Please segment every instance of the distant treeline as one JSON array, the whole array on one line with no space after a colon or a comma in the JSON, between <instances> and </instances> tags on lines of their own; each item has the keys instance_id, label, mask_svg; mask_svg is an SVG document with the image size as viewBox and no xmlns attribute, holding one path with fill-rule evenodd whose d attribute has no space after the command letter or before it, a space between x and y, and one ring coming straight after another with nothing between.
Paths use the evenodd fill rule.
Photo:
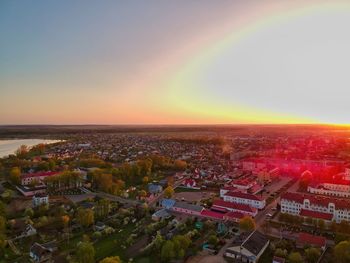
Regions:
<instances>
[{"instance_id":1,"label":"distant treeline","mask_svg":"<svg viewBox=\"0 0 350 263\"><path fill-rule=\"evenodd\" d=\"M330 131L335 130L342 130L342 128L338 127L315 125L240 125L235 125L4 125L0 126L0 138L33 138L33 136L48 137L53 136L63 138L73 134L113 133L153 133L162 132L166 133L185 132L226 132L235 133L238 135L245 135L248 133L275 132L298 132L328 130Z\"/></svg>"},{"instance_id":2,"label":"distant treeline","mask_svg":"<svg viewBox=\"0 0 350 263\"><path fill-rule=\"evenodd\" d=\"M178 137L174 138L170 138L166 140L168 141L173 142L185 143L194 144L209 144L218 145L222 145L225 143L223 138L217 137L196 137L192 138L184 137Z\"/></svg>"}]
</instances>

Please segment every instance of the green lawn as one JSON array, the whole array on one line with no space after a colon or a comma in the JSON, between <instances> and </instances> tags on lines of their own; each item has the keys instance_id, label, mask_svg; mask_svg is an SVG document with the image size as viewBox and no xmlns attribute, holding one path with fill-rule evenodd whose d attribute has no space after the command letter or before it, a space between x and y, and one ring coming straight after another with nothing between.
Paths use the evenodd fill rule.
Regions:
<instances>
[{"instance_id":1,"label":"green lawn","mask_svg":"<svg viewBox=\"0 0 350 263\"><path fill-rule=\"evenodd\" d=\"M125 249L122 248L122 246L135 228L135 224L130 224L123 228L121 232L117 232L120 230L118 230L113 234L102 239L98 241L94 244L96 254L95 258L97 259L95 260L100 260L106 257L111 256L120 256L123 260L125 257Z\"/></svg>"}]
</instances>

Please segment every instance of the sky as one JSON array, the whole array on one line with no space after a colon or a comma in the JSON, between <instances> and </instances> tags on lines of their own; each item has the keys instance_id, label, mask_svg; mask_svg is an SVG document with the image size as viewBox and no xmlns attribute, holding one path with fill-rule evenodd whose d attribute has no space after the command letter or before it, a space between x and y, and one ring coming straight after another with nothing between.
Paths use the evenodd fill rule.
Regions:
<instances>
[{"instance_id":1,"label":"sky","mask_svg":"<svg viewBox=\"0 0 350 263\"><path fill-rule=\"evenodd\" d=\"M3 0L0 4L0 124L218 124L263 123L273 124L296 123L315 123L350 124L350 31L350 1L281 1L187 0L171 1L151 0L119 1L105 0L101 1L79 0L46 1L42 0L33 1Z\"/></svg>"}]
</instances>

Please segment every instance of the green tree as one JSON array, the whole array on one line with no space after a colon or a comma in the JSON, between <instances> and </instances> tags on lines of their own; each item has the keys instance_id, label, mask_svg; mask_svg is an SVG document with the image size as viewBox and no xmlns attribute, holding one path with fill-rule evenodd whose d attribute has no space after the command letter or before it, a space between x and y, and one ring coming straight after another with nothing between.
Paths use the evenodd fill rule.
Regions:
<instances>
[{"instance_id":1,"label":"green tree","mask_svg":"<svg viewBox=\"0 0 350 263\"><path fill-rule=\"evenodd\" d=\"M85 209L82 208L78 209L76 218L77 218L78 223L84 227L87 227L93 224L94 222L94 213L92 209Z\"/></svg>"},{"instance_id":2,"label":"green tree","mask_svg":"<svg viewBox=\"0 0 350 263\"><path fill-rule=\"evenodd\" d=\"M343 263L345 263L350 262L350 241L340 241L334 248L334 256L336 260L336 262Z\"/></svg>"},{"instance_id":3,"label":"green tree","mask_svg":"<svg viewBox=\"0 0 350 263\"><path fill-rule=\"evenodd\" d=\"M168 186L164 191L164 196L167 198L171 198L174 194L174 190L172 186Z\"/></svg>"},{"instance_id":4,"label":"green tree","mask_svg":"<svg viewBox=\"0 0 350 263\"><path fill-rule=\"evenodd\" d=\"M13 167L10 171L10 180L13 184L17 184L17 185L21 183L21 171L19 167Z\"/></svg>"},{"instance_id":5,"label":"green tree","mask_svg":"<svg viewBox=\"0 0 350 263\"><path fill-rule=\"evenodd\" d=\"M304 262L302 257L300 253L298 252L292 252L288 257L288 261L291 263L302 263Z\"/></svg>"},{"instance_id":6,"label":"green tree","mask_svg":"<svg viewBox=\"0 0 350 263\"><path fill-rule=\"evenodd\" d=\"M158 231L156 236L153 242L154 246L154 249L159 252L161 249L163 245L165 240L164 239L160 233L159 231Z\"/></svg>"},{"instance_id":7,"label":"green tree","mask_svg":"<svg viewBox=\"0 0 350 263\"><path fill-rule=\"evenodd\" d=\"M307 260L308 263L316 263L318 260L321 254L319 249L315 248L309 248L305 250L305 256Z\"/></svg>"},{"instance_id":8,"label":"green tree","mask_svg":"<svg viewBox=\"0 0 350 263\"><path fill-rule=\"evenodd\" d=\"M2 216L0 216L0 233L5 233L6 225L6 219Z\"/></svg>"},{"instance_id":9,"label":"green tree","mask_svg":"<svg viewBox=\"0 0 350 263\"><path fill-rule=\"evenodd\" d=\"M26 216L30 218L32 218L34 216L34 212L32 208L26 208L24 213L25 215Z\"/></svg>"},{"instance_id":10,"label":"green tree","mask_svg":"<svg viewBox=\"0 0 350 263\"><path fill-rule=\"evenodd\" d=\"M175 258L175 251L174 244L170 239L163 244L161 251L161 257L162 261L168 262L169 261L174 258Z\"/></svg>"},{"instance_id":11,"label":"green tree","mask_svg":"<svg viewBox=\"0 0 350 263\"><path fill-rule=\"evenodd\" d=\"M110 201L106 199L102 199L100 200L99 200L95 208L95 214L97 218L103 218L107 216L110 213L111 207Z\"/></svg>"},{"instance_id":12,"label":"green tree","mask_svg":"<svg viewBox=\"0 0 350 263\"><path fill-rule=\"evenodd\" d=\"M6 212L5 205L1 200L0 202L0 216L6 217Z\"/></svg>"},{"instance_id":13,"label":"green tree","mask_svg":"<svg viewBox=\"0 0 350 263\"><path fill-rule=\"evenodd\" d=\"M286 249L278 248L277 248L275 252L275 255L282 258L286 258L288 253Z\"/></svg>"},{"instance_id":14,"label":"green tree","mask_svg":"<svg viewBox=\"0 0 350 263\"><path fill-rule=\"evenodd\" d=\"M216 235L210 235L208 239L208 243L214 246L215 246L217 245L219 241Z\"/></svg>"},{"instance_id":15,"label":"green tree","mask_svg":"<svg viewBox=\"0 0 350 263\"><path fill-rule=\"evenodd\" d=\"M77 247L76 252L77 259L79 263L94 263L95 261L94 256L95 258L95 251L93 246L90 242L84 241L85 242L80 242Z\"/></svg>"},{"instance_id":16,"label":"green tree","mask_svg":"<svg viewBox=\"0 0 350 263\"><path fill-rule=\"evenodd\" d=\"M244 216L244 217L240 219L239 224L239 229L244 232L253 231L255 228L256 227L255 222L253 218L249 216Z\"/></svg>"}]
</instances>

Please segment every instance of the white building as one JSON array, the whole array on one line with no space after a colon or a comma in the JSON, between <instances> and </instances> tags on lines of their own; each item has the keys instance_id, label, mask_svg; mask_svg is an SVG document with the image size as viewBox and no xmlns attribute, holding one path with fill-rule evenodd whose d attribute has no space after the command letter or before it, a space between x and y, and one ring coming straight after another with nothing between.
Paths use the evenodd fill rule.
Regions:
<instances>
[{"instance_id":1,"label":"white building","mask_svg":"<svg viewBox=\"0 0 350 263\"><path fill-rule=\"evenodd\" d=\"M350 185L345 182L342 182L338 183L322 183L315 185L309 185L307 191L313 194L315 194L326 195L338 197L350 197Z\"/></svg>"},{"instance_id":2,"label":"white building","mask_svg":"<svg viewBox=\"0 0 350 263\"><path fill-rule=\"evenodd\" d=\"M34 195L32 199L33 199L33 206L35 207L45 204L49 204L49 196L46 194L38 194Z\"/></svg>"},{"instance_id":3,"label":"white building","mask_svg":"<svg viewBox=\"0 0 350 263\"><path fill-rule=\"evenodd\" d=\"M258 209L263 209L266 205L266 200L258 196L252 194L240 192L238 191L230 191L226 193L223 196L224 201L237 203L240 204L245 204Z\"/></svg>"},{"instance_id":4,"label":"white building","mask_svg":"<svg viewBox=\"0 0 350 263\"><path fill-rule=\"evenodd\" d=\"M327 197L314 195L297 193L287 192L281 196L281 212L284 213L306 217L309 217L318 219L322 219L326 221L335 221L338 223L342 221L350 221L350 200L339 199L331 197Z\"/></svg>"}]
</instances>

